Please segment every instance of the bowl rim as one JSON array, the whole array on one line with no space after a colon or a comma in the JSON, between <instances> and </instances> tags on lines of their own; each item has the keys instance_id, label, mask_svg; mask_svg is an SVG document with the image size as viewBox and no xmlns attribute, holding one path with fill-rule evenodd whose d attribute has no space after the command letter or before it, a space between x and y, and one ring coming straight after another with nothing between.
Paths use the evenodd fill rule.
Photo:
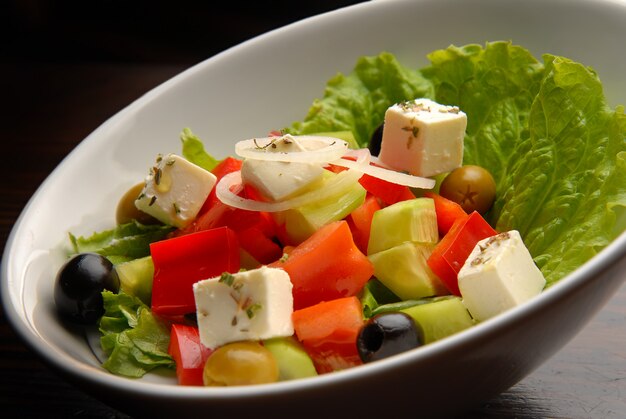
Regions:
<instances>
[{"instance_id":1,"label":"bowl rim","mask_svg":"<svg viewBox=\"0 0 626 419\"><path fill-rule=\"evenodd\" d=\"M312 24L328 15L339 16L357 9L366 9L382 1L371 1L351 5L305 18L254 37L216 54L184 70L150 90L111 116L80 142L45 179L30 198L15 222L7 239L1 262L1 289L2 305L8 322L26 344L51 366L75 380L91 382L100 386L136 394L181 399L196 399L257 397L277 393L302 391L324 386L328 383L346 383L388 368L411 362L424 362L440 353L466 345L489 336L532 314L540 311L579 287L626 255L626 231L583 265L542 292L540 296L495 317L436 342L383 360L331 374L263 385L223 388L192 387L133 380L111 374L103 369L81 368L82 363L59 351L47 352L47 347L16 310L10 297L11 281L9 274L8 262L15 251L14 245L24 226L25 221L42 192L55 178L61 165L86 144L97 140L109 128L115 126L183 80L203 71L214 63L268 38L277 36L295 26ZM626 0L577 0L578 3L605 3L626 7ZM412 0L384 0L388 3L404 3Z\"/></svg>"}]
</instances>

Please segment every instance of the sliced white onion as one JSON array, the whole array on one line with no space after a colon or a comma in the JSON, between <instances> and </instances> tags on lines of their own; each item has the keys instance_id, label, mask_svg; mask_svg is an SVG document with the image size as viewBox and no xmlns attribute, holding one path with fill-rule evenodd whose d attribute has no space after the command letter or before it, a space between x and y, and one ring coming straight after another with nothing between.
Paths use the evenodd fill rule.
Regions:
<instances>
[{"instance_id":1,"label":"sliced white onion","mask_svg":"<svg viewBox=\"0 0 626 419\"><path fill-rule=\"evenodd\" d=\"M353 184L358 181L362 174L360 171L352 170L348 170L340 173L325 185L324 188L314 190L284 201L272 202L265 202L257 201L241 197L231 192L231 187L241 184L242 180L240 171L233 172L226 175L216 184L216 196L224 203L230 206L246 210L256 211L273 212L284 211L289 209L298 207L322 200L338 194L347 189Z\"/></svg>"},{"instance_id":2,"label":"sliced white onion","mask_svg":"<svg viewBox=\"0 0 626 419\"><path fill-rule=\"evenodd\" d=\"M432 189L435 185L435 180L433 179L410 175L393 170L367 164L367 165L360 162L341 158L337 160L330 162L331 164L362 172L363 173L392 183L415 188L428 189Z\"/></svg>"},{"instance_id":3,"label":"sliced white onion","mask_svg":"<svg viewBox=\"0 0 626 419\"><path fill-rule=\"evenodd\" d=\"M304 136L296 136L297 140L306 146L306 142L316 142L312 144L309 144L306 151L284 152L274 152L269 148L271 143L285 137L272 137L258 138L239 141L235 146L235 153L241 157L260 160L289 162L312 163L323 163L337 159L344 155L348 149L348 143L338 138L321 136Z\"/></svg>"}]
</instances>

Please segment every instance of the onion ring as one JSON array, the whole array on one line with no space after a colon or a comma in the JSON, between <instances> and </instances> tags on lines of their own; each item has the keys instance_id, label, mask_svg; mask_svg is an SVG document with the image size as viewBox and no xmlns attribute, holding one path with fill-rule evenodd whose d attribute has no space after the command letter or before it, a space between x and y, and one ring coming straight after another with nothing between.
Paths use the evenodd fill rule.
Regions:
<instances>
[{"instance_id":1,"label":"onion ring","mask_svg":"<svg viewBox=\"0 0 626 419\"><path fill-rule=\"evenodd\" d=\"M345 190L358 181L362 174L360 171L352 170L347 170L338 174L322 188L313 190L284 201L270 202L257 201L241 197L231 192L231 187L241 184L242 180L240 171L230 173L221 178L215 187L216 189L216 195L223 203L236 208L253 211L274 212L284 211L290 209L302 206L325 199L338 194Z\"/></svg>"},{"instance_id":2,"label":"onion ring","mask_svg":"<svg viewBox=\"0 0 626 419\"><path fill-rule=\"evenodd\" d=\"M349 156L350 154L358 156L357 152L361 152L361 150L366 150L368 156L361 161L357 158L356 162L348 159L342 158L329 162L330 164L343 167L350 169L359 171L363 173L386 181L392 183L415 188L428 189L432 189L436 183L434 179L427 178L416 176L377 166L370 164L369 150L365 149L353 150L345 156Z\"/></svg>"}]
</instances>

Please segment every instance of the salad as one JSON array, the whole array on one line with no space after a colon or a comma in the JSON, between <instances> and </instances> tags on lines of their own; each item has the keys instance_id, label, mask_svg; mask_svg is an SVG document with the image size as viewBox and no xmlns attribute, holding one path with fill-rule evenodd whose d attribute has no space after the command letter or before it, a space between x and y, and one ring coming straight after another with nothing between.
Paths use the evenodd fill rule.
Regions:
<instances>
[{"instance_id":1,"label":"salad","mask_svg":"<svg viewBox=\"0 0 626 419\"><path fill-rule=\"evenodd\" d=\"M599 79L592 69L563 57L546 54L540 62L525 49L509 42L492 42L485 45L451 46L428 55L431 64L418 70L405 67L389 52L360 58L351 74L340 74L329 80L322 98L315 100L304 119L256 138L239 140L231 156L212 156L201 139L186 128L181 132L182 151L170 150L156 156L154 166L119 201L116 226L88 237L70 236L72 251L57 276L54 295L58 311L69 321L97 326L106 358L102 367L115 374L137 378L157 368L174 371L180 385L228 386L276 382L324 374L369 363L442 339L526 302L586 262L626 229L626 118L623 105L611 110L606 104Z\"/></svg>"}]
</instances>

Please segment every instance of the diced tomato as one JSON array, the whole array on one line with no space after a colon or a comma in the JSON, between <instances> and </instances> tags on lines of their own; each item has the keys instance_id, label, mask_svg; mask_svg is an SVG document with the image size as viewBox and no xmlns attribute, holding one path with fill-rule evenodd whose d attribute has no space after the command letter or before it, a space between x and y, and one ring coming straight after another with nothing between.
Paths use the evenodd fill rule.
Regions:
<instances>
[{"instance_id":1,"label":"diced tomato","mask_svg":"<svg viewBox=\"0 0 626 419\"><path fill-rule=\"evenodd\" d=\"M229 156L223 160L211 171L216 177L218 182L223 177L227 174L240 170L242 165L242 160ZM205 201L205 202L199 213L202 214L208 210L218 199L216 196L216 188L214 187Z\"/></svg>"},{"instance_id":2,"label":"diced tomato","mask_svg":"<svg viewBox=\"0 0 626 419\"><path fill-rule=\"evenodd\" d=\"M428 197L434 200L435 207L437 218L438 230L441 237L443 237L450 229L454 223L459 219L467 217L467 214L459 204L436 193L431 191L424 192L424 197Z\"/></svg>"},{"instance_id":3,"label":"diced tomato","mask_svg":"<svg viewBox=\"0 0 626 419\"><path fill-rule=\"evenodd\" d=\"M150 251L154 265L154 273L152 295L152 309L157 315L170 316L181 315L195 311L195 302L193 292L193 284L200 280L218 276L225 272L235 273L240 269L239 245L235 232L227 227L221 227L155 242L150 245Z\"/></svg>"},{"instance_id":4,"label":"diced tomato","mask_svg":"<svg viewBox=\"0 0 626 419\"><path fill-rule=\"evenodd\" d=\"M449 231L436 246L427 261L428 265L431 269L441 280L452 294L460 296L457 276L464 263L479 240L498 234L483 218L478 212L474 211L466 217L457 219Z\"/></svg>"},{"instance_id":5,"label":"diced tomato","mask_svg":"<svg viewBox=\"0 0 626 419\"><path fill-rule=\"evenodd\" d=\"M203 345L200 340L198 328L193 326L181 324L173 324L171 328L170 341L168 352L172 357L176 364L176 372L179 385L203 386L203 370L207 359L213 351Z\"/></svg>"},{"instance_id":6,"label":"diced tomato","mask_svg":"<svg viewBox=\"0 0 626 419\"><path fill-rule=\"evenodd\" d=\"M353 237L355 243L361 252L367 255L367 248L369 240L372 219L375 212L381 208L378 200L374 195L368 194L363 204L353 211L346 219L350 227Z\"/></svg>"},{"instance_id":7,"label":"diced tomato","mask_svg":"<svg viewBox=\"0 0 626 419\"><path fill-rule=\"evenodd\" d=\"M352 296L324 302L293 312L292 318L296 335L313 361L318 373L325 373L348 368L362 364L358 352L356 343L359 331L363 324L362 308L358 298Z\"/></svg>"},{"instance_id":8,"label":"diced tomato","mask_svg":"<svg viewBox=\"0 0 626 419\"><path fill-rule=\"evenodd\" d=\"M269 265L273 267L281 268L289 273L293 285L294 309L301 309L321 302L354 295L358 293L373 274L373 266L369 259L358 249L354 242L348 224L344 219L326 225L318 230L311 236L291 251L285 261L277 261Z\"/></svg>"}]
</instances>

